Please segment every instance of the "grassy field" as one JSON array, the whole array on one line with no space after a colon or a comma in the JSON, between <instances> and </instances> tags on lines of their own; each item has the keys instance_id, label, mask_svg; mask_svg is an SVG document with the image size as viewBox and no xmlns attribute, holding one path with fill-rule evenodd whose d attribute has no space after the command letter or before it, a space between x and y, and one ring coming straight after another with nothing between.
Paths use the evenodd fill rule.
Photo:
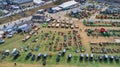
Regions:
<instances>
[{"instance_id":1,"label":"grassy field","mask_svg":"<svg viewBox=\"0 0 120 67\"><path fill-rule=\"evenodd\" d=\"M32 40L36 37L33 35L27 42L23 43L22 40L27 34L23 35L25 36L21 35L22 33L14 35L14 37L9 39L8 38L4 39L7 41L4 44L0 45L0 51L4 51L4 50L8 49L12 51L13 47L14 48L20 49L21 46L27 47L28 44L30 44L30 48L34 48L39 44L41 44L41 46L38 51L33 51L33 52L30 50L26 51L28 52L23 52L21 50L20 54L21 56L17 58L19 59L13 60L12 61L12 56L9 56L3 60L3 61L0 65L0 67L13 67L13 63L16 62L18 63L18 67L25 67L30 65L30 67L41 67L42 63L42 60L36 61L31 61L31 57L29 60L25 60L25 58L29 51L30 53L31 51L33 55L34 53L37 57L37 55L40 51L43 55L45 53L49 54L47 55L52 54L52 57L48 56L47 59L47 63L46 67L119 67L120 63L116 63L115 61L111 62L107 61L109 62L90 61L79 61L79 56L81 52L77 53L74 52L76 48L75 47L73 43L72 46L69 46L70 50L68 50L65 56L66 57L61 57L61 59L59 63L56 62L56 58L59 51L54 51L54 49L51 50L53 51L49 51L48 48L49 45L48 44L51 40L52 42L51 38L54 34L55 36L55 40L57 37L61 37L60 38L59 44L61 42L63 42L63 37L57 34L57 32L65 32L63 33L67 35L68 31L73 31L70 29L60 29L54 28L50 29L46 28L42 28L38 31L38 35L37 35L39 39L37 42L33 43ZM50 38L48 38L45 40L44 41L42 35L44 35L44 33L49 33L47 32L52 31L51 35L50 33ZM72 53L70 54L72 54L72 58L71 62L67 62L67 58L68 54ZM4 63L8 64L8 66L4 65ZM58 47L58 44L55 44L52 46L57 45ZM94 55L97 56L98 56L98 54ZM85 53L89 53L91 52L87 52ZM43 33L41 32L42 30L43 32ZM63 47L62 49L64 49ZM120 55L119 53L118 55Z\"/></svg>"}]
</instances>

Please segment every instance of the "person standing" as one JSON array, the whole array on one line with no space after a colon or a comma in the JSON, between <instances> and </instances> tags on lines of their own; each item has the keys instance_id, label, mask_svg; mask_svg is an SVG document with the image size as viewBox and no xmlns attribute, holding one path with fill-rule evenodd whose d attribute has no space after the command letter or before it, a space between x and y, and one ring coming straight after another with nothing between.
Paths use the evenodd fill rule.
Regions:
<instances>
[{"instance_id":1,"label":"person standing","mask_svg":"<svg viewBox=\"0 0 120 67\"><path fill-rule=\"evenodd\" d=\"M17 65L16 61L14 64L14 67L18 66Z\"/></svg>"}]
</instances>

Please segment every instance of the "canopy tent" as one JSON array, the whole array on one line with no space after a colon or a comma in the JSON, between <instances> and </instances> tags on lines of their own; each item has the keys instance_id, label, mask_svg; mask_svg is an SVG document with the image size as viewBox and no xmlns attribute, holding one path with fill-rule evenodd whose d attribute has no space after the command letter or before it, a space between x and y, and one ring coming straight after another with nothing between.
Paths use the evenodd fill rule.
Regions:
<instances>
[{"instance_id":1,"label":"canopy tent","mask_svg":"<svg viewBox=\"0 0 120 67\"><path fill-rule=\"evenodd\" d=\"M77 2L73 0L71 1L69 1L64 3L58 6L64 9L67 8L69 8L74 5L78 4L78 2Z\"/></svg>"},{"instance_id":2,"label":"canopy tent","mask_svg":"<svg viewBox=\"0 0 120 67\"><path fill-rule=\"evenodd\" d=\"M39 0L34 0L32 1L36 4L41 4L45 3L45 1Z\"/></svg>"}]
</instances>

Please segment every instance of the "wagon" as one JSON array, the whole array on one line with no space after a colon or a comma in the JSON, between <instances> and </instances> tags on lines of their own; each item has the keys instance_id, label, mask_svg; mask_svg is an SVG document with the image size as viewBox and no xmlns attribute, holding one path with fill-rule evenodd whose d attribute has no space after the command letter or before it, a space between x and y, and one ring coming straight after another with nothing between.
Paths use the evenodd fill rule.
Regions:
<instances>
[{"instance_id":1,"label":"wagon","mask_svg":"<svg viewBox=\"0 0 120 67\"><path fill-rule=\"evenodd\" d=\"M63 56L65 56L66 50L67 49L64 49L61 54Z\"/></svg>"},{"instance_id":2,"label":"wagon","mask_svg":"<svg viewBox=\"0 0 120 67\"><path fill-rule=\"evenodd\" d=\"M115 55L117 56L114 56L115 61L118 62L119 62L119 56Z\"/></svg>"},{"instance_id":3,"label":"wagon","mask_svg":"<svg viewBox=\"0 0 120 67\"><path fill-rule=\"evenodd\" d=\"M60 23L56 24L56 28L59 28L60 24L58 24Z\"/></svg>"},{"instance_id":4,"label":"wagon","mask_svg":"<svg viewBox=\"0 0 120 67\"><path fill-rule=\"evenodd\" d=\"M65 25L63 24L61 24L61 28L64 28Z\"/></svg>"},{"instance_id":5,"label":"wagon","mask_svg":"<svg viewBox=\"0 0 120 67\"><path fill-rule=\"evenodd\" d=\"M19 52L15 47L12 52L13 58L14 60L18 58L19 54Z\"/></svg>"},{"instance_id":6,"label":"wagon","mask_svg":"<svg viewBox=\"0 0 120 67\"><path fill-rule=\"evenodd\" d=\"M75 25L75 28L79 28L79 26L77 25Z\"/></svg>"},{"instance_id":7,"label":"wagon","mask_svg":"<svg viewBox=\"0 0 120 67\"><path fill-rule=\"evenodd\" d=\"M24 42L25 42L32 36L27 35L29 36L27 36L23 39L21 40Z\"/></svg>"},{"instance_id":8,"label":"wagon","mask_svg":"<svg viewBox=\"0 0 120 67\"><path fill-rule=\"evenodd\" d=\"M49 28L53 25L51 25L49 23L48 28Z\"/></svg>"},{"instance_id":9,"label":"wagon","mask_svg":"<svg viewBox=\"0 0 120 67\"><path fill-rule=\"evenodd\" d=\"M71 29L75 28L74 27L74 25L71 25Z\"/></svg>"},{"instance_id":10,"label":"wagon","mask_svg":"<svg viewBox=\"0 0 120 67\"><path fill-rule=\"evenodd\" d=\"M42 54L40 52L37 57L36 61L38 61L42 58Z\"/></svg>"},{"instance_id":11,"label":"wagon","mask_svg":"<svg viewBox=\"0 0 120 67\"><path fill-rule=\"evenodd\" d=\"M36 57L34 54L31 59L31 61L33 61L37 58Z\"/></svg>"},{"instance_id":12,"label":"wagon","mask_svg":"<svg viewBox=\"0 0 120 67\"><path fill-rule=\"evenodd\" d=\"M108 57L108 55L106 53L104 56L104 61L107 61Z\"/></svg>"},{"instance_id":13,"label":"wagon","mask_svg":"<svg viewBox=\"0 0 120 67\"><path fill-rule=\"evenodd\" d=\"M84 54L80 54L80 56L79 60L82 61L84 57Z\"/></svg>"},{"instance_id":14,"label":"wagon","mask_svg":"<svg viewBox=\"0 0 120 67\"><path fill-rule=\"evenodd\" d=\"M113 61L114 57L115 56L110 55L109 58L111 62Z\"/></svg>"},{"instance_id":15,"label":"wagon","mask_svg":"<svg viewBox=\"0 0 120 67\"><path fill-rule=\"evenodd\" d=\"M68 28L69 28L69 25L66 24L65 27Z\"/></svg>"},{"instance_id":16,"label":"wagon","mask_svg":"<svg viewBox=\"0 0 120 67\"><path fill-rule=\"evenodd\" d=\"M99 57L100 62L101 60L102 62L103 57L101 54Z\"/></svg>"},{"instance_id":17,"label":"wagon","mask_svg":"<svg viewBox=\"0 0 120 67\"><path fill-rule=\"evenodd\" d=\"M61 53L60 55L59 53L56 59L56 62L60 62Z\"/></svg>"},{"instance_id":18,"label":"wagon","mask_svg":"<svg viewBox=\"0 0 120 67\"><path fill-rule=\"evenodd\" d=\"M69 62L70 60L71 62L72 54L69 54L68 57L67 61Z\"/></svg>"},{"instance_id":19,"label":"wagon","mask_svg":"<svg viewBox=\"0 0 120 67\"><path fill-rule=\"evenodd\" d=\"M94 56L92 55L94 54L90 54L90 60L92 61Z\"/></svg>"},{"instance_id":20,"label":"wagon","mask_svg":"<svg viewBox=\"0 0 120 67\"><path fill-rule=\"evenodd\" d=\"M32 55L32 53L30 51L25 58L25 60L28 60Z\"/></svg>"},{"instance_id":21,"label":"wagon","mask_svg":"<svg viewBox=\"0 0 120 67\"><path fill-rule=\"evenodd\" d=\"M46 53L43 55L43 59L46 60L47 58L47 54Z\"/></svg>"},{"instance_id":22,"label":"wagon","mask_svg":"<svg viewBox=\"0 0 120 67\"><path fill-rule=\"evenodd\" d=\"M89 58L89 54L86 54L86 60L90 59Z\"/></svg>"}]
</instances>

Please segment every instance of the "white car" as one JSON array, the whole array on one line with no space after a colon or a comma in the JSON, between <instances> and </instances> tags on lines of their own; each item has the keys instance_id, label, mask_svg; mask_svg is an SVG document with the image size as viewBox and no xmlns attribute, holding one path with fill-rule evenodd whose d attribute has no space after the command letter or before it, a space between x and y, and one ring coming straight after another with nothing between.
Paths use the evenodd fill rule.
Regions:
<instances>
[{"instance_id":1,"label":"white car","mask_svg":"<svg viewBox=\"0 0 120 67\"><path fill-rule=\"evenodd\" d=\"M12 34L8 34L7 37L10 38L14 36Z\"/></svg>"}]
</instances>

